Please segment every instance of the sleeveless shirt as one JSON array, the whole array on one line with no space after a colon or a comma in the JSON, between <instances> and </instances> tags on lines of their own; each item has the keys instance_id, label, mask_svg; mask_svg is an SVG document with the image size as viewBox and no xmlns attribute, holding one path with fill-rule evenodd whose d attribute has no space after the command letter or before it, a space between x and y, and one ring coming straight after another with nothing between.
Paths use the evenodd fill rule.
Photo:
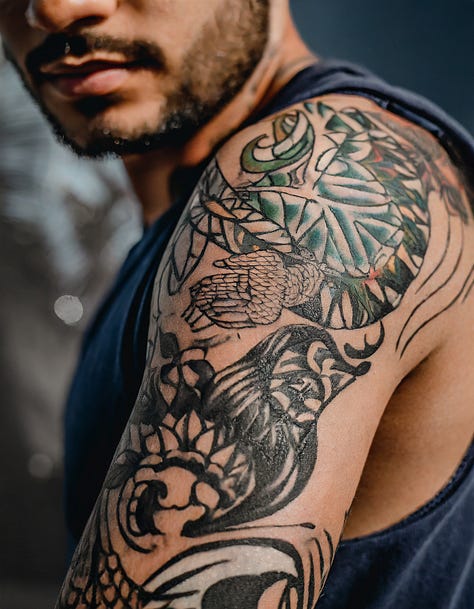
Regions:
<instances>
[{"instance_id":1,"label":"sleeveless shirt","mask_svg":"<svg viewBox=\"0 0 474 609\"><path fill-rule=\"evenodd\" d=\"M131 250L110 291L85 335L81 354L67 403L65 422L65 490L66 518L73 545L77 542L98 495L107 470L138 393L144 370L151 297L158 266L172 232L203 169L201 166L189 182L186 194L150 227L146 229L142 238ZM397 524L374 534L341 542L325 587L316 607L325 609L474 609L474 442L450 481L431 501ZM370 98L382 107L422 127L434 135L445 148L466 177L474 181L474 140L460 125L433 103L412 92L390 85L360 66L335 60L324 60L305 69L296 75L252 122L256 121L296 103L330 93L357 95Z\"/></svg>"}]
</instances>

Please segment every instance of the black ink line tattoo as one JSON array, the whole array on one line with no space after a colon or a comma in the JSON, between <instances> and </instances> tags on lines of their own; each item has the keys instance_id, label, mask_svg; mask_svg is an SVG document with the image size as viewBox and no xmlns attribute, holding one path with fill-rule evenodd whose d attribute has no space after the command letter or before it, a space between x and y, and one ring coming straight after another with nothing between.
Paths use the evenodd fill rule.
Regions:
<instances>
[{"instance_id":1,"label":"black ink line tattoo","mask_svg":"<svg viewBox=\"0 0 474 609\"><path fill-rule=\"evenodd\" d=\"M461 296L465 293L465 297L463 298L463 302L468 294L470 289L466 292L465 292L466 288L474 273L474 267L472 267L470 271L468 276L462 286L460 290L451 300L448 304L435 314L430 317L423 322L410 336L406 341L401 351L401 357L403 356L407 349L410 344L421 330L438 317L449 309L459 300Z\"/></svg>"},{"instance_id":2,"label":"black ink line tattoo","mask_svg":"<svg viewBox=\"0 0 474 609\"><path fill-rule=\"evenodd\" d=\"M352 106L337 110L321 102L305 103L278 116L244 147L240 160L240 182L230 185L218 160L211 161L174 235L155 296L145 378L131 418L104 485L103 492L64 585L57 609L222 609L251 608L312 609L326 581L343 525L334 533L314 522L260 524L302 496L315 469L318 450L318 422L326 407L371 369L371 360L385 341L385 318L397 308L419 274L430 242L431 218L429 196L435 192L449 219L441 256L416 288L429 294L409 312L395 346L402 355L423 328L459 300L465 300L473 287L474 266L448 304L418 320L427 304L459 275L463 243L452 235L469 220L464 201L444 170L445 157L429 138L405 128L384 112L363 112ZM219 369L210 355L242 328L263 327L276 322L289 310L301 320L273 330L243 355ZM187 342L163 317L159 304L179 294L179 317L193 330L195 339ZM211 248L221 252L213 273L198 279L194 276ZM438 279L454 246L461 248L453 265Z\"/></svg>"}]
</instances>

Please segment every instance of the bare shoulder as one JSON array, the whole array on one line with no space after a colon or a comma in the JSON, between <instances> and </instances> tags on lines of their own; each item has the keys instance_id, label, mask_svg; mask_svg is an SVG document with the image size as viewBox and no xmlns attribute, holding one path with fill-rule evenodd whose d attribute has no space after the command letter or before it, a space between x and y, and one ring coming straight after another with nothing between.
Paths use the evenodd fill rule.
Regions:
<instances>
[{"instance_id":1,"label":"bare shoulder","mask_svg":"<svg viewBox=\"0 0 474 609\"><path fill-rule=\"evenodd\" d=\"M437 345L442 336L430 322L438 319L444 327L448 318L439 316L468 296L472 271L472 217L464 181L445 150L429 132L363 98L346 95L330 95L293 106L239 132L220 150L199 184L176 239L168 272L169 293L178 292L215 245L230 256L213 264L220 269L218 276L207 276L194 285L187 319L195 331L208 325L239 328L273 324L287 310L331 330L355 330L371 326L399 309L399 323L392 334L401 357L417 337L422 339L406 367L410 369ZM255 277L257 270L262 294L235 307L235 298L225 299L225 289L233 287L235 278L256 290ZM190 249L183 247L184 240L190 242Z\"/></svg>"}]
</instances>

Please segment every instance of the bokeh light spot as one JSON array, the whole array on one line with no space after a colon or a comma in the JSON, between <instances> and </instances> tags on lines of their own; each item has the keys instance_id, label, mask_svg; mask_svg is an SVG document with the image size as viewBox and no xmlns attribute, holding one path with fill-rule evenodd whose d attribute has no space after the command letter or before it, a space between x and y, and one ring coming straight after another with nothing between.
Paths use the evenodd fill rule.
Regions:
<instances>
[{"instance_id":1,"label":"bokeh light spot","mask_svg":"<svg viewBox=\"0 0 474 609\"><path fill-rule=\"evenodd\" d=\"M52 477L54 470L54 463L51 457L45 454L39 453L35 453L29 458L27 467L30 475L35 478L42 479L49 479Z\"/></svg>"},{"instance_id":2,"label":"bokeh light spot","mask_svg":"<svg viewBox=\"0 0 474 609\"><path fill-rule=\"evenodd\" d=\"M77 323L82 319L84 312L83 306L79 298L71 295L63 295L56 300L54 304L54 311L57 317L63 321L66 325L73 325Z\"/></svg>"}]
</instances>

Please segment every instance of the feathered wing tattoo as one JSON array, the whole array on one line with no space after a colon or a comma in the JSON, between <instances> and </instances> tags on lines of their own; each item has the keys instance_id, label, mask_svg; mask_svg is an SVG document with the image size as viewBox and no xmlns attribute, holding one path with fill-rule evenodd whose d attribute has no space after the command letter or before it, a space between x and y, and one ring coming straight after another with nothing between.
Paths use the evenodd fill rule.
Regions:
<instances>
[{"instance_id":1,"label":"feathered wing tattoo","mask_svg":"<svg viewBox=\"0 0 474 609\"><path fill-rule=\"evenodd\" d=\"M451 302L464 298L471 288L473 270L462 259L462 240L448 237L460 233L470 217L459 189L442 170L446 157L421 131L416 138L384 113L350 107L334 108L320 102L303 104L274 118L270 130L249 141L241 153L240 182L229 184L217 159L211 162L177 228L158 283L146 373L137 403L104 485L103 492L61 594L57 609L227 609L248 608L312 609L325 582L347 511L341 511L339 528L289 517L287 507L301 498L314 473L318 454L318 423L327 406L371 369L371 360L385 341L384 319L398 307L416 278L420 297L403 326L396 348L401 356L433 313L424 304L463 270L466 278ZM247 328L263 328L275 323L289 311L298 322L270 328L247 352L222 366L214 354L221 342ZM425 270L433 210L428 199L433 192L448 221L445 249L435 266ZM216 258L212 274L204 274L199 266L211 251ZM167 320L179 316L189 331L181 333Z\"/></svg>"},{"instance_id":2,"label":"feathered wing tattoo","mask_svg":"<svg viewBox=\"0 0 474 609\"><path fill-rule=\"evenodd\" d=\"M169 284L171 292L179 290L201 259L210 240L231 254L214 265L226 271L206 278L191 287L191 303L184 317L197 331L207 324L225 327L251 327L276 321L285 307L305 318L334 329L363 327L375 322L398 306L408 283L418 275L428 243L429 221L426 187L418 174L415 150L402 147L380 123L380 119L350 108L337 113L320 102L316 109L326 120L326 130L317 143L323 150L315 161L305 142L317 139L310 121L301 111L288 115L303 134L303 143L293 141L294 134L275 130L276 146L292 142L298 153L288 153L293 162L287 167L257 160L267 148L258 140L247 146L242 155L242 165L253 180L235 189L227 184L216 160L197 193L175 242L169 268ZM179 255L186 251L185 263L179 262ZM187 251L183 241L192 244Z\"/></svg>"}]
</instances>

